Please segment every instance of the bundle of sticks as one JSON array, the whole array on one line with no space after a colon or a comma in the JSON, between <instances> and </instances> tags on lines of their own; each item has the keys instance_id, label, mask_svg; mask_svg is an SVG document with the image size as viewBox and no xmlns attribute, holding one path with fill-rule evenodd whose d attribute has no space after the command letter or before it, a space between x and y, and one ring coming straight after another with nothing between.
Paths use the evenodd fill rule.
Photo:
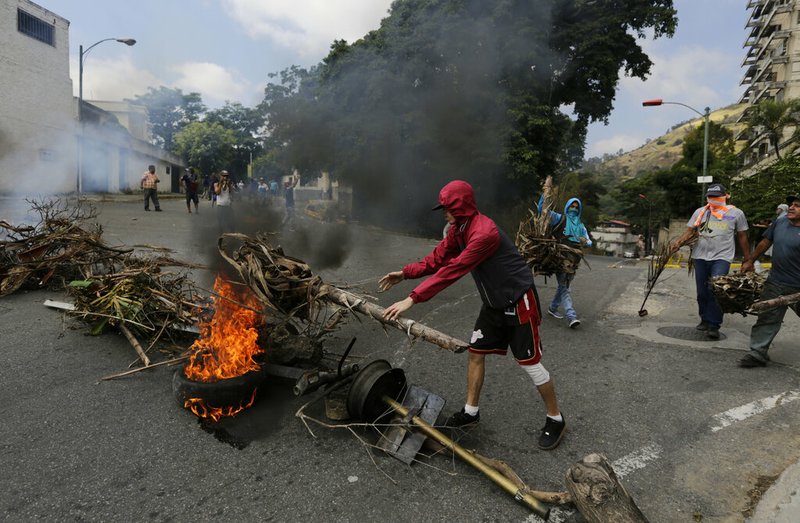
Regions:
<instances>
[{"instance_id":1,"label":"bundle of sticks","mask_svg":"<svg viewBox=\"0 0 800 523\"><path fill-rule=\"evenodd\" d=\"M387 320L383 318L384 309L369 300L367 296L356 294L326 283L318 276L314 274L308 264L301 260L286 255L281 248L270 244L270 235L260 233L254 238L238 233L229 233L221 236L218 243L221 256L234 267L243 281L251 290L267 312L282 318L284 322L292 324L297 332L305 332L317 335L321 332L330 331L351 312L365 315L385 325L402 330L413 339L419 338L450 351L459 352L465 350L469 344L409 319ZM228 252L227 241L236 242L240 245L234 251Z\"/></svg>"},{"instance_id":2,"label":"bundle of sticks","mask_svg":"<svg viewBox=\"0 0 800 523\"><path fill-rule=\"evenodd\" d=\"M16 226L0 220L0 297L11 294L24 287L43 287L52 283L63 284L73 279L87 277L97 273L102 274L111 271L119 258L133 251L106 245L101 239L102 229L98 224L89 225L89 221L97 217L94 207L80 204L74 207L68 207L57 200L43 202L29 201L33 211L39 215L39 222L35 225L22 225Z\"/></svg>"},{"instance_id":3,"label":"bundle of sticks","mask_svg":"<svg viewBox=\"0 0 800 523\"><path fill-rule=\"evenodd\" d=\"M694 246L698 240L697 234L696 234L677 244L670 242L662 243L658 248L655 256L651 256L650 260L645 288L645 296L638 312L640 317L645 317L648 313L644 306L657 282L675 252L683 246ZM689 265L689 272L693 268Z\"/></svg>"},{"instance_id":4,"label":"bundle of sticks","mask_svg":"<svg viewBox=\"0 0 800 523\"><path fill-rule=\"evenodd\" d=\"M751 307L761 294L766 277L761 274L750 272L744 273L739 272L713 278L710 283L717 302L724 313L739 313L744 315Z\"/></svg>"},{"instance_id":5,"label":"bundle of sticks","mask_svg":"<svg viewBox=\"0 0 800 523\"><path fill-rule=\"evenodd\" d=\"M552 223L551 213L554 201L558 200L558 191L552 187L552 177L547 177L544 186L544 196L541 211L537 212L529 209L529 216L520 223L515 242L518 249L535 274L547 276L558 273L574 274L583 258L583 253L581 249L560 243L554 232L555 227Z\"/></svg>"}]
</instances>

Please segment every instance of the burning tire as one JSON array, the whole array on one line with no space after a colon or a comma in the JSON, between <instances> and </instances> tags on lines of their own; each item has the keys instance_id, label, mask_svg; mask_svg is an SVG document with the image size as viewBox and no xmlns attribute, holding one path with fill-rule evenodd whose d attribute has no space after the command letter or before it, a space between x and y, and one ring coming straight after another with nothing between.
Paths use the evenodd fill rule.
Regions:
<instances>
[{"instance_id":1,"label":"burning tire","mask_svg":"<svg viewBox=\"0 0 800 523\"><path fill-rule=\"evenodd\" d=\"M181 407L188 408L193 400L201 400L207 408L222 409L236 409L246 406L254 400L256 390L264 380L266 373L263 368L256 371L251 371L237 377L211 382L201 382L190 380L184 375L184 368L180 368L173 375L172 386L177 401Z\"/></svg>"}]
</instances>

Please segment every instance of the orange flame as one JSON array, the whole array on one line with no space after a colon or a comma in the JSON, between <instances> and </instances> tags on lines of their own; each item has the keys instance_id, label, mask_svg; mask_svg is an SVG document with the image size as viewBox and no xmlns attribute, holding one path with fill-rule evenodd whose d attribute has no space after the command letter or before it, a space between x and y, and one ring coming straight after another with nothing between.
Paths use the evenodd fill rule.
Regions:
<instances>
[{"instance_id":1,"label":"orange flame","mask_svg":"<svg viewBox=\"0 0 800 523\"><path fill-rule=\"evenodd\" d=\"M250 407L255 401L257 389L254 389L251 397L247 403L243 402L237 407L230 406L221 408L212 406L208 404L201 398L190 398L185 401L184 408L188 409L197 416L204 419L209 418L215 422L219 421L223 417L230 417Z\"/></svg>"},{"instance_id":2,"label":"orange flame","mask_svg":"<svg viewBox=\"0 0 800 523\"><path fill-rule=\"evenodd\" d=\"M258 333L257 329L264 320L259 312L260 306L254 295L246 288L242 288L242 292L237 292L232 285L218 276L215 282L214 315L210 321L201 321L200 326L201 336L192 346L193 353L184 371L186 377L192 381L205 382L213 382L243 375L248 372L260 369L260 365L254 360L255 356L264 352L257 344Z\"/></svg>"}]
</instances>

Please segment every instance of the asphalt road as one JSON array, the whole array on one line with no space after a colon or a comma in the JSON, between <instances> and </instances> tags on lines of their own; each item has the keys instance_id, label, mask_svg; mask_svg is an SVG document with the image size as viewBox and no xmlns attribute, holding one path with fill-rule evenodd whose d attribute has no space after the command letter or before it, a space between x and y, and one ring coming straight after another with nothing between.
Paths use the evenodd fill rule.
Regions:
<instances>
[{"instance_id":1,"label":"asphalt road","mask_svg":"<svg viewBox=\"0 0 800 523\"><path fill-rule=\"evenodd\" d=\"M179 407L171 390L172 369L156 369L119 380L99 382L100 377L126 369L135 356L124 338L117 335L87 336L85 327L42 305L44 299L64 299L59 292L29 291L0 299L0 471L0 515L4 520L149 521L537 521L536 517L468 465L440 455L409 466L373 451L355 437L371 443L371 431L307 427L293 414L304 402L279 383L269 384L252 409L210 428ZM592 452L606 453L631 496L651 521L741 521L769 483L800 456L800 390L797 317L789 316L772 352L776 363L764 369L740 369L735 365L745 346L752 318L727 317L721 342L681 341L658 332L696 324L691 280L681 271L667 272L648 303L649 316L638 318L647 265L589 256L590 269L580 269L573 291L582 326L571 331L564 320L543 318L544 362L553 377L569 430L558 450L541 452L536 445L545 410L529 378L507 357L490 357L481 405L481 423L462 438L463 445L510 464L530 486L542 490L564 490L564 476L570 465ZM358 284L386 307L412 289L409 281L384 294L377 294L377 278L427 253L436 242L355 225L331 227L300 218L297 228L279 239L289 253L310 261L326 281ZM401 331L383 331L376 322L352 320L326 342L326 351L341 352L353 335L358 337L354 354L364 362L381 357L404 369L409 381L446 399L445 416L463 405L466 358L420 341L412 345ZM137 201L97 202L107 242L164 245L175 249L177 256L210 263L217 230L212 210L202 203L200 215L186 213L182 200L163 200L164 213L144 212ZM408 312L410 317L459 338L468 339L480 303L473 282L467 278ZM270 228L277 217L262 209L238 215L246 229ZM0 219L20 219L23 203L0 201ZM555 507L550 521L581 521L575 510ZM552 298L556 281L536 278L542 301ZM214 271L195 271L197 281L209 286ZM321 408L312 406L309 412L323 419Z\"/></svg>"}]
</instances>

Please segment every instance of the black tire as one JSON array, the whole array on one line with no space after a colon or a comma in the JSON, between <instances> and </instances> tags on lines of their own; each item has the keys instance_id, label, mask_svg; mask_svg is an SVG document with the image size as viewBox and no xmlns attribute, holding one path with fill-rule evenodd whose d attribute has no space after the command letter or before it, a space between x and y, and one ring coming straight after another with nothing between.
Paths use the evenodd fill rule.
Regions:
<instances>
[{"instance_id":1,"label":"black tire","mask_svg":"<svg viewBox=\"0 0 800 523\"><path fill-rule=\"evenodd\" d=\"M251 371L241 376L213 382L199 382L188 379L184 374L185 366L177 370L173 375L172 388L179 406L184 407L186 401L191 398L202 398L208 406L220 408L229 407L237 407L249 401L253 394L254 390L260 386L266 376L266 371L262 368L256 371Z\"/></svg>"}]
</instances>

